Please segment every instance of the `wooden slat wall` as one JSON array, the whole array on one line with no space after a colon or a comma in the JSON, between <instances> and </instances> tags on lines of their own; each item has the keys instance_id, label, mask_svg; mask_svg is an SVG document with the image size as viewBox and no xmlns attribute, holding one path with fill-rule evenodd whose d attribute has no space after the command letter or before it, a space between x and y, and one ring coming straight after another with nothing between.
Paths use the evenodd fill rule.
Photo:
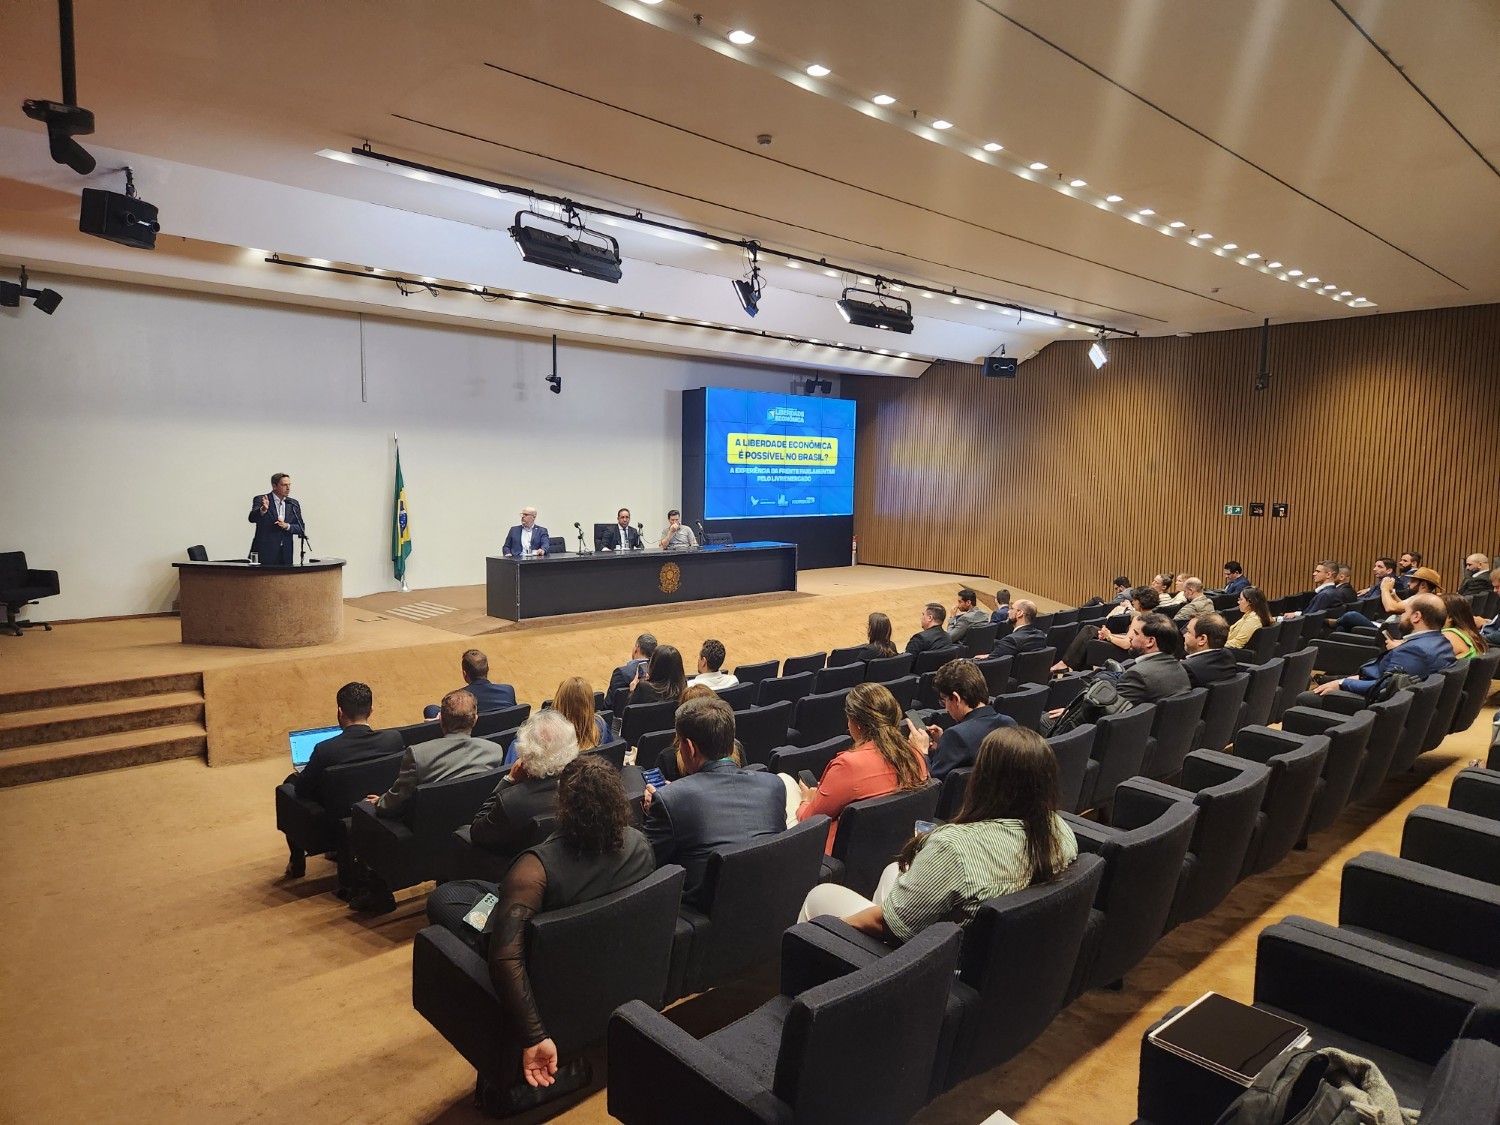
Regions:
<instances>
[{"instance_id":1,"label":"wooden slat wall","mask_svg":"<svg viewBox=\"0 0 1500 1125\"><path fill-rule=\"evenodd\" d=\"M1259 358L1260 329L1157 339L1110 341L1108 365L1095 373L1082 343L1055 343L1021 366L1017 380L985 379L975 365L938 363L916 381L846 376L843 393L859 401L856 525L861 562L991 576L1069 603L1104 593L1117 572L1142 582L1153 570L1191 570L1217 586L1223 560L1236 557L1271 597L1308 587L1311 567L1319 557L1348 561L1361 587L1376 556L1420 549L1452 589L1464 555L1476 550L1500 553L1500 304L1271 327L1269 391L1252 391ZM1270 518L1273 501L1290 504L1289 519ZM1242 518L1221 515L1226 502L1247 505ZM1247 516L1251 500L1268 505L1264 519Z\"/></svg>"}]
</instances>

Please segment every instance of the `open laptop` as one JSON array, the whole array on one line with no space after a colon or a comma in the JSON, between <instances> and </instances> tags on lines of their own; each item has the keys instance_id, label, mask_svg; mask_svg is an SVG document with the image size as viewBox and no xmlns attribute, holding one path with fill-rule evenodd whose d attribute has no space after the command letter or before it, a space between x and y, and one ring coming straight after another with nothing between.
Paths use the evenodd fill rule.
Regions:
<instances>
[{"instance_id":1,"label":"open laptop","mask_svg":"<svg viewBox=\"0 0 1500 1125\"><path fill-rule=\"evenodd\" d=\"M303 770L317 745L340 733L342 728L336 725L289 732L289 744L293 767L298 773Z\"/></svg>"}]
</instances>

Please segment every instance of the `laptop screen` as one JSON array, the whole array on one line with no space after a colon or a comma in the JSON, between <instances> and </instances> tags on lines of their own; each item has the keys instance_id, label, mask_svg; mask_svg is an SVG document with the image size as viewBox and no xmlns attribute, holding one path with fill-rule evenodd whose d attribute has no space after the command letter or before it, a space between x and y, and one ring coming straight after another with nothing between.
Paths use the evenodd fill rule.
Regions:
<instances>
[{"instance_id":1,"label":"laptop screen","mask_svg":"<svg viewBox=\"0 0 1500 1125\"><path fill-rule=\"evenodd\" d=\"M317 745L340 733L342 729L338 725L290 732L289 737L290 751L294 768L300 771L307 763Z\"/></svg>"}]
</instances>

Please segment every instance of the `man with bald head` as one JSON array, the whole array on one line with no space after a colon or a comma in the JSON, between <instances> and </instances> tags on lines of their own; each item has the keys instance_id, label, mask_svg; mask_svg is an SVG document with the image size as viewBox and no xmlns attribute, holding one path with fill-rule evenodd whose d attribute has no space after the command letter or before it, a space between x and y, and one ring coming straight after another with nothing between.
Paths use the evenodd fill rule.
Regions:
<instances>
[{"instance_id":1,"label":"man with bald head","mask_svg":"<svg viewBox=\"0 0 1500 1125\"><path fill-rule=\"evenodd\" d=\"M522 509L520 515L521 523L510 528L507 534L502 550L502 555L524 558L542 557L548 554L549 546L549 534L546 528L536 523L537 511L535 507L527 506Z\"/></svg>"},{"instance_id":2,"label":"man with bald head","mask_svg":"<svg viewBox=\"0 0 1500 1125\"><path fill-rule=\"evenodd\" d=\"M1203 582L1200 578L1189 576L1181 583L1181 590L1184 596L1184 601L1172 618L1173 622L1181 628L1194 617L1213 612L1213 601L1205 594Z\"/></svg>"},{"instance_id":3,"label":"man with bald head","mask_svg":"<svg viewBox=\"0 0 1500 1125\"><path fill-rule=\"evenodd\" d=\"M1468 597L1486 594L1491 588L1491 557L1482 552L1476 552L1466 557L1464 570L1465 576L1457 591L1461 595Z\"/></svg>"},{"instance_id":4,"label":"man with bald head","mask_svg":"<svg viewBox=\"0 0 1500 1125\"><path fill-rule=\"evenodd\" d=\"M1410 631L1402 640L1387 640L1387 651L1377 659L1362 666L1357 675L1319 685L1314 691L1320 696L1341 690L1367 696L1383 676L1392 672L1402 672L1424 679L1431 674L1448 668L1455 660L1451 644L1442 631L1448 617L1440 596L1423 592L1408 599L1401 614L1401 626Z\"/></svg>"}]
</instances>

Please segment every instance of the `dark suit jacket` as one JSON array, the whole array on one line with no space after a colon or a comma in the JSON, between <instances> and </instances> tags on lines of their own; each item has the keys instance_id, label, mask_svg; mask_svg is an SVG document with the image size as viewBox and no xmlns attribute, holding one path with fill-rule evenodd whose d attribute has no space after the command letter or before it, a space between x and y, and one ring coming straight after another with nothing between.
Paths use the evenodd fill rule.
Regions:
<instances>
[{"instance_id":1,"label":"dark suit jacket","mask_svg":"<svg viewBox=\"0 0 1500 1125\"><path fill-rule=\"evenodd\" d=\"M997 713L987 704L974 709L961 721L943 732L936 745L930 752L928 763L929 776L942 780L954 769L974 765L981 742L990 731L999 727L1017 725L1010 716Z\"/></svg>"},{"instance_id":2,"label":"dark suit jacket","mask_svg":"<svg viewBox=\"0 0 1500 1125\"><path fill-rule=\"evenodd\" d=\"M478 710L481 714L512 706L517 702L512 684L494 684L486 678L466 684L461 690L466 690L475 696L478 706Z\"/></svg>"},{"instance_id":3,"label":"dark suit jacket","mask_svg":"<svg viewBox=\"0 0 1500 1125\"><path fill-rule=\"evenodd\" d=\"M628 701L628 694L638 668L647 664L649 660L643 658L632 660L613 670L607 690L605 706L619 715Z\"/></svg>"},{"instance_id":4,"label":"dark suit jacket","mask_svg":"<svg viewBox=\"0 0 1500 1125\"><path fill-rule=\"evenodd\" d=\"M1137 658L1121 676L1116 685L1119 695L1134 705L1153 702L1191 687L1188 675L1179 659L1166 653L1154 653Z\"/></svg>"},{"instance_id":5,"label":"dark suit jacket","mask_svg":"<svg viewBox=\"0 0 1500 1125\"><path fill-rule=\"evenodd\" d=\"M291 496L285 497L286 517L285 522L290 525L287 531L276 526L276 498L271 494L257 494L252 500L248 521L256 526L250 550L257 555L260 563L264 565L289 566L293 564L293 536L306 534L299 502ZM270 502L265 513L260 510L261 500L269 495Z\"/></svg>"},{"instance_id":6,"label":"dark suit jacket","mask_svg":"<svg viewBox=\"0 0 1500 1125\"><path fill-rule=\"evenodd\" d=\"M990 623L998 624L1009 620L1009 615L1010 607L1008 605L998 607L990 614Z\"/></svg>"},{"instance_id":7,"label":"dark suit jacket","mask_svg":"<svg viewBox=\"0 0 1500 1125\"><path fill-rule=\"evenodd\" d=\"M698 909L706 905L701 898L709 854L716 848L736 844L782 831L786 826L787 791L782 781L772 773L742 770L730 758L708 762L697 772L658 789L652 800L644 831L654 850L658 867L674 862L687 870L683 903Z\"/></svg>"},{"instance_id":8,"label":"dark suit jacket","mask_svg":"<svg viewBox=\"0 0 1500 1125\"><path fill-rule=\"evenodd\" d=\"M1239 666L1233 651L1227 648L1211 649L1188 656L1181 661L1192 687L1206 686L1233 676L1239 671Z\"/></svg>"},{"instance_id":9,"label":"dark suit jacket","mask_svg":"<svg viewBox=\"0 0 1500 1125\"><path fill-rule=\"evenodd\" d=\"M511 527L508 532L502 548L502 554L515 556L520 554L523 528L519 524ZM549 553L549 534L546 528L538 523L533 525L531 542L533 554L539 548L544 554Z\"/></svg>"},{"instance_id":10,"label":"dark suit jacket","mask_svg":"<svg viewBox=\"0 0 1500 1125\"><path fill-rule=\"evenodd\" d=\"M946 632L938 625L913 634L905 647L905 652L915 654L934 649L951 646L951 641Z\"/></svg>"},{"instance_id":11,"label":"dark suit jacket","mask_svg":"<svg viewBox=\"0 0 1500 1125\"><path fill-rule=\"evenodd\" d=\"M351 724L340 733L318 744L301 772L293 778L294 792L299 799L322 801L321 783L323 773L328 767L370 760L401 752L405 748L401 735L398 730L375 731L366 724ZM328 810L331 815L342 817L348 814L346 810Z\"/></svg>"},{"instance_id":12,"label":"dark suit jacket","mask_svg":"<svg viewBox=\"0 0 1500 1125\"><path fill-rule=\"evenodd\" d=\"M1456 593L1465 596L1482 595L1491 591L1490 571L1486 570L1466 576Z\"/></svg>"},{"instance_id":13,"label":"dark suit jacket","mask_svg":"<svg viewBox=\"0 0 1500 1125\"><path fill-rule=\"evenodd\" d=\"M502 854L515 854L536 842L529 838L531 817L555 814L558 777L554 776L513 782L506 776L476 814L471 827L471 839L474 844Z\"/></svg>"},{"instance_id":14,"label":"dark suit jacket","mask_svg":"<svg viewBox=\"0 0 1500 1125\"><path fill-rule=\"evenodd\" d=\"M1027 625L1014 630L1008 635L997 640L990 653L990 657L1014 656L1024 652L1037 651L1047 647L1047 635L1045 631L1033 625Z\"/></svg>"},{"instance_id":15,"label":"dark suit jacket","mask_svg":"<svg viewBox=\"0 0 1500 1125\"><path fill-rule=\"evenodd\" d=\"M596 550L621 548L621 530L617 523L612 525L609 531L596 539L595 546ZM639 531L632 525L627 525L625 529L626 542L624 546L628 549L639 549L644 546Z\"/></svg>"},{"instance_id":16,"label":"dark suit jacket","mask_svg":"<svg viewBox=\"0 0 1500 1125\"><path fill-rule=\"evenodd\" d=\"M1338 590L1342 603L1347 605L1359 600L1360 596L1351 583L1338 584Z\"/></svg>"},{"instance_id":17,"label":"dark suit jacket","mask_svg":"<svg viewBox=\"0 0 1500 1125\"><path fill-rule=\"evenodd\" d=\"M1248 578L1242 574L1226 582L1223 592L1226 594L1238 594L1250 585Z\"/></svg>"},{"instance_id":18,"label":"dark suit jacket","mask_svg":"<svg viewBox=\"0 0 1500 1125\"><path fill-rule=\"evenodd\" d=\"M1313 617L1342 611L1344 603L1337 584L1331 584L1313 593L1311 600L1307 603L1302 612L1304 616Z\"/></svg>"}]
</instances>

